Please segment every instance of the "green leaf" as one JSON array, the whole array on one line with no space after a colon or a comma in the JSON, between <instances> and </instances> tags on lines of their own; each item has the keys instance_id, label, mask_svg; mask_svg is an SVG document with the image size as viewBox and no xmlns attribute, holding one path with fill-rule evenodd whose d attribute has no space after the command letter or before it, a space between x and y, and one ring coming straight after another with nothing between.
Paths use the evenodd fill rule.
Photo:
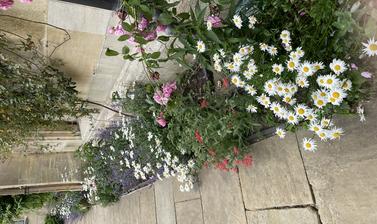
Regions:
<instances>
[{"instance_id":1,"label":"green leaf","mask_svg":"<svg viewBox=\"0 0 377 224\"><path fill-rule=\"evenodd\" d=\"M173 21L174 23L174 20L172 16L170 14L166 13L162 13L158 19L163 25L168 25L172 23Z\"/></svg>"},{"instance_id":2,"label":"green leaf","mask_svg":"<svg viewBox=\"0 0 377 224\"><path fill-rule=\"evenodd\" d=\"M218 42L216 43L221 43L220 39L218 37L215 32L211 31L207 31L206 34L207 37L213 41Z\"/></svg>"},{"instance_id":3,"label":"green leaf","mask_svg":"<svg viewBox=\"0 0 377 224\"><path fill-rule=\"evenodd\" d=\"M141 5L139 6L141 10L144 14L145 18L146 16L148 20L151 20L153 16L153 12L151 8L145 5Z\"/></svg>"},{"instance_id":4,"label":"green leaf","mask_svg":"<svg viewBox=\"0 0 377 224\"><path fill-rule=\"evenodd\" d=\"M120 54L117 52L117 51L109 49L108 47L105 53L106 56L116 56Z\"/></svg>"},{"instance_id":5,"label":"green leaf","mask_svg":"<svg viewBox=\"0 0 377 224\"><path fill-rule=\"evenodd\" d=\"M123 58L124 60L128 60L132 61L136 59L130 55L124 55Z\"/></svg>"},{"instance_id":6,"label":"green leaf","mask_svg":"<svg viewBox=\"0 0 377 224\"><path fill-rule=\"evenodd\" d=\"M190 18L190 14L185 12L183 13L181 13L176 16L180 18L181 18L185 20L185 19L189 19Z\"/></svg>"},{"instance_id":7,"label":"green leaf","mask_svg":"<svg viewBox=\"0 0 377 224\"><path fill-rule=\"evenodd\" d=\"M125 41L129 39L131 37L128 35L121 35L118 39L118 41Z\"/></svg>"},{"instance_id":8,"label":"green leaf","mask_svg":"<svg viewBox=\"0 0 377 224\"><path fill-rule=\"evenodd\" d=\"M142 37L137 35L134 37L136 42L140 44L146 44L149 42Z\"/></svg>"},{"instance_id":9,"label":"green leaf","mask_svg":"<svg viewBox=\"0 0 377 224\"><path fill-rule=\"evenodd\" d=\"M124 54L128 54L130 51L129 47L128 46L124 46L122 49L122 53Z\"/></svg>"},{"instance_id":10,"label":"green leaf","mask_svg":"<svg viewBox=\"0 0 377 224\"><path fill-rule=\"evenodd\" d=\"M158 39L159 40L166 42L169 41L170 38L167 36L159 36Z\"/></svg>"},{"instance_id":11,"label":"green leaf","mask_svg":"<svg viewBox=\"0 0 377 224\"><path fill-rule=\"evenodd\" d=\"M122 23L122 28L127 31L130 32L132 32L134 27L134 26L125 22Z\"/></svg>"},{"instance_id":12,"label":"green leaf","mask_svg":"<svg viewBox=\"0 0 377 224\"><path fill-rule=\"evenodd\" d=\"M160 57L161 53L159 52L155 52L150 55L150 56L152 59L156 59Z\"/></svg>"},{"instance_id":13,"label":"green leaf","mask_svg":"<svg viewBox=\"0 0 377 224\"><path fill-rule=\"evenodd\" d=\"M136 6L140 5L140 0L129 0L127 1L129 5L134 6Z\"/></svg>"}]
</instances>

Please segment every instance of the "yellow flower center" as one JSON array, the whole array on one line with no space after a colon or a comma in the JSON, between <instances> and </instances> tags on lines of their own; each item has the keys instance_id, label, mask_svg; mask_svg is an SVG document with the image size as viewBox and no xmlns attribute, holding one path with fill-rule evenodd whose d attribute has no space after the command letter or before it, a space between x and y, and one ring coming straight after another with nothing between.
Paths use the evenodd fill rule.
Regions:
<instances>
[{"instance_id":1,"label":"yellow flower center","mask_svg":"<svg viewBox=\"0 0 377 224\"><path fill-rule=\"evenodd\" d=\"M333 132L333 137L336 138L340 138L340 133L336 132L334 134Z\"/></svg>"},{"instance_id":2,"label":"yellow flower center","mask_svg":"<svg viewBox=\"0 0 377 224\"><path fill-rule=\"evenodd\" d=\"M371 44L370 45L369 47L371 51L377 51L377 44L373 44L375 43Z\"/></svg>"},{"instance_id":3,"label":"yellow flower center","mask_svg":"<svg viewBox=\"0 0 377 224\"><path fill-rule=\"evenodd\" d=\"M340 65L335 65L335 67L334 67L336 71L338 71L342 68L341 67Z\"/></svg>"},{"instance_id":4,"label":"yellow flower center","mask_svg":"<svg viewBox=\"0 0 377 224\"><path fill-rule=\"evenodd\" d=\"M335 103L336 101L336 99L332 97L330 98L330 102Z\"/></svg>"},{"instance_id":5,"label":"yellow flower center","mask_svg":"<svg viewBox=\"0 0 377 224\"><path fill-rule=\"evenodd\" d=\"M279 107L274 107L274 111L277 112L279 112Z\"/></svg>"},{"instance_id":6,"label":"yellow flower center","mask_svg":"<svg viewBox=\"0 0 377 224\"><path fill-rule=\"evenodd\" d=\"M288 65L290 68L294 68L295 64L293 61L290 61L288 64Z\"/></svg>"},{"instance_id":7,"label":"yellow flower center","mask_svg":"<svg viewBox=\"0 0 377 224\"><path fill-rule=\"evenodd\" d=\"M320 107L321 106L324 104L323 100L318 100L317 103Z\"/></svg>"},{"instance_id":8,"label":"yellow flower center","mask_svg":"<svg viewBox=\"0 0 377 224\"><path fill-rule=\"evenodd\" d=\"M325 136L325 132L324 134L323 132L318 135L322 138L326 137Z\"/></svg>"},{"instance_id":9,"label":"yellow flower center","mask_svg":"<svg viewBox=\"0 0 377 224\"><path fill-rule=\"evenodd\" d=\"M286 88L283 90L287 93L289 93L289 90L290 89Z\"/></svg>"},{"instance_id":10,"label":"yellow flower center","mask_svg":"<svg viewBox=\"0 0 377 224\"><path fill-rule=\"evenodd\" d=\"M304 67L303 70L305 73L309 72L309 68L308 67Z\"/></svg>"},{"instance_id":11,"label":"yellow flower center","mask_svg":"<svg viewBox=\"0 0 377 224\"><path fill-rule=\"evenodd\" d=\"M284 89L282 87L278 87L278 91L282 91Z\"/></svg>"},{"instance_id":12,"label":"yellow flower center","mask_svg":"<svg viewBox=\"0 0 377 224\"><path fill-rule=\"evenodd\" d=\"M298 114L303 115L305 112L306 111L302 108L299 108L298 110Z\"/></svg>"},{"instance_id":13,"label":"yellow flower center","mask_svg":"<svg viewBox=\"0 0 377 224\"><path fill-rule=\"evenodd\" d=\"M326 83L325 82L322 78L319 82L322 84Z\"/></svg>"},{"instance_id":14,"label":"yellow flower center","mask_svg":"<svg viewBox=\"0 0 377 224\"><path fill-rule=\"evenodd\" d=\"M315 65L315 69L318 70L320 70L320 66L319 65Z\"/></svg>"},{"instance_id":15,"label":"yellow flower center","mask_svg":"<svg viewBox=\"0 0 377 224\"><path fill-rule=\"evenodd\" d=\"M326 92L321 92L320 95L321 97L325 97L327 95Z\"/></svg>"},{"instance_id":16,"label":"yellow flower center","mask_svg":"<svg viewBox=\"0 0 377 224\"><path fill-rule=\"evenodd\" d=\"M318 98L317 94L316 96L315 94L313 97L314 100L317 100Z\"/></svg>"},{"instance_id":17,"label":"yellow flower center","mask_svg":"<svg viewBox=\"0 0 377 224\"><path fill-rule=\"evenodd\" d=\"M268 84L268 88L271 89L272 87L272 85L270 84Z\"/></svg>"},{"instance_id":18,"label":"yellow flower center","mask_svg":"<svg viewBox=\"0 0 377 224\"><path fill-rule=\"evenodd\" d=\"M338 92L333 92L332 97L336 99L338 99L340 97L340 93Z\"/></svg>"},{"instance_id":19,"label":"yellow flower center","mask_svg":"<svg viewBox=\"0 0 377 224\"><path fill-rule=\"evenodd\" d=\"M312 146L309 142L305 144L306 148L311 148Z\"/></svg>"},{"instance_id":20,"label":"yellow flower center","mask_svg":"<svg viewBox=\"0 0 377 224\"><path fill-rule=\"evenodd\" d=\"M332 79L328 79L327 82L327 84L331 85L333 82L333 80Z\"/></svg>"},{"instance_id":21,"label":"yellow flower center","mask_svg":"<svg viewBox=\"0 0 377 224\"><path fill-rule=\"evenodd\" d=\"M304 81L300 80L302 81L299 82L300 86L304 86L305 85Z\"/></svg>"},{"instance_id":22,"label":"yellow flower center","mask_svg":"<svg viewBox=\"0 0 377 224\"><path fill-rule=\"evenodd\" d=\"M315 132L319 131L319 128L318 127L314 127L313 129Z\"/></svg>"},{"instance_id":23,"label":"yellow flower center","mask_svg":"<svg viewBox=\"0 0 377 224\"><path fill-rule=\"evenodd\" d=\"M293 116L289 116L288 120L289 119L291 121L295 120L294 119L294 117Z\"/></svg>"}]
</instances>

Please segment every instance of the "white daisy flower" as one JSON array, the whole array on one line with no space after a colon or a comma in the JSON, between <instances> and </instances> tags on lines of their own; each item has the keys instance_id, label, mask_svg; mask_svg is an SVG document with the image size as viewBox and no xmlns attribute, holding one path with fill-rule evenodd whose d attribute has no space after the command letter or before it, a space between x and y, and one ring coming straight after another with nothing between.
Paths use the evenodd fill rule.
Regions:
<instances>
[{"instance_id":1,"label":"white daisy flower","mask_svg":"<svg viewBox=\"0 0 377 224\"><path fill-rule=\"evenodd\" d=\"M304 117L306 116L308 111L308 107L306 105L302 104L299 104L295 106L295 111L296 115L300 117Z\"/></svg>"},{"instance_id":2,"label":"white daisy flower","mask_svg":"<svg viewBox=\"0 0 377 224\"><path fill-rule=\"evenodd\" d=\"M274 64L273 63L272 70L275 74L280 75L283 71L284 69L282 65L280 64Z\"/></svg>"},{"instance_id":3,"label":"white daisy flower","mask_svg":"<svg viewBox=\"0 0 377 224\"><path fill-rule=\"evenodd\" d=\"M330 134L328 130L323 129L321 130L317 132L316 131L317 136L321 139L319 140L326 141L329 139L330 139Z\"/></svg>"},{"instance_id":4,"label":"white daisy flower","mask_svg":"<svg viewBox=\"0 0 377 224\"><path fill-rule=\"evenodd\" d=\"M226 56L225 53L224 49L220 49L219 52L222 58L224 58Z\"/></svg>"},{"instance_id":5,"label":"white daisy flower","mask_svg":"<svg viewBox=\"0 0 377 224\"><path fill-rule=\"evenodd\" d=\"M233 60L234 64L240 65L241 64L243 59L243 55L239 53L235 53L233 56Z\"/></svg>"},{"instance_id":6,"label":"white daisy flower","mask_svg":"<svg viewBox=\"0 0 377 224\"><path fill-rule=\"evenodd\" d=\"M287 112L286 116L285 120L286 119L289 124L291 124L295 125L299 123L299 120L296 114L292 112Z\"/></svg>"},{"instance_id":7,"label":"white daisy flower","mask_svg":"<svg viewBox=\"0 0 377 224\"><path fill-rule=\"evenodd\" d=\"M332 126L333 126L333 124L331 120L326 118L322 118L321 122L320 123L322 128L328 128Z\"/></svg>"},{"instance_id":8,"label":"white daisy flower","mask_svg":"<svg viewBox=\"0 0 377 224\"><path fill-rule=\"evenodd\" d=\"M319 86L326 87L324 88L331 89L336 88L340 86L340 80L334 75L327 75L323 76L319 76L317 79L317 82Z\"/></svg>"},{"instance_id":9,"label":"white daisy flower","mask_svg":"<svg viewBox=\"0 0 377 224\"><path fill-rule=\"evenodd\" d=\"M280 139L281 139L285 138L286 134L286 132L281 128L276 128L276 132L275 130L276 135L278 135Z\"/></svg>"},{"instance_id":10,"label":"white daisy flower","mask_svg":"<svg viewBox=\"0 0 377 224\"><path fill-rule=\"evenodd\" d=\"M287 95L285 97L284 95L283 102L284 102L292 106L296 103L297 100L294 98L291 97L293 96Z\"/></svg>"},{"instance_id":11,"label":"white daisy flower","mask_svg":"<svg viewBox=\"0 0 377 224\"><path fill-rule=\"evenodd\" d=\"M309 126L309 130L314 132L316 133L323 130L322 129L322 128L320 124L312 122Z\"/></svg>"},{"instance_id":12,"label":"white daisy flower","mask_svg":"<svg viewBox=\"0 0 377 224\"><path fill-rule=\"evenodd\" d=\"M371 40L370 38L367 43L362 43L365 48L363 49L363 53L369 56L369 57L374 56L376 56L377 54L377 41L374 40L374 36Z\"/></svg>"},{"instance_id":13,"label":"white daisy flower","mask_svg":"<svg viewBox=\"0 0 377 224\"><path fill-rule=\"evenodd\" d=\"M335 127L329 131L331 141L332 140L339 139L341 136L342 135L344 134L344 130L341 128L337 128Z\"/></svg>"},{"instance_id":14,"label":"white daisy flower","mask_svg":"<svg viewBox=\"0 0 377 224\"><path fill-rule=\"evenodd\" d=\"M232 72L238 72L240 71L240 67L239 64L231 63L225 63L225 67Z\"/></svg>"},{"instance_id":15,"label":"white daisy flower","mask_svg":"<svg viewBox=\"0 0 377 224\"><path fill-rule=\"evenodd\" d=\"M241 81L242 81L239 76L235 75L234 74L231 78L231 81L235 86L240 87L241 85Z\"/></svg>"},{"instance_id":16,"label":"white daisy flower","mask_svg":"<svg viewBox=\"0 0 377 224\"><path fill-rule=\"evenodd\" d=\"M253 29L255 24L257 23L257 18L256 20L255 16L250 16L249 18L248 16L249 24L249 28L252 29Z\"/></svg>"},{"instance_id":17,"label":"white daisy flower","mask_svg":"<svg viewBox=\"0 0 377 224\"><path fill-rule=\"evenodd\" d=\"M290 58L291 59L297 61L301 58L300 57L296 51L292 51L294 52L290 52L289 56Z\"/></svg>"},{"instance_id":18,"label":"white daisy flower","mask_svg":"<svg viewBox=\"0 0 377 224\"><path fill-rule=\"evenodd\" d=\"M352 86L352 84L351 80L347 79L345 81L344 79L341 85L341 88L346 91L347 91L351 90Z\"/></svg>"},{"instance_id":19,"label":"white daisy flower","mask_svg":"<svg viewBox=\"0 0 377 224\"><path fill-rule=\"evenodd\" d=\"M222 65L221 67L220 63L216 62L214 64L214 69L219 72L223 71L222 70Z\"/></svg>"},{"instance_id":20,"label":"white daisy flower","mask_svg":"<svg viewBox=\"0 0 377 224\"><path fill-rule=\"evenodd\" d=\"M317 71L323 69L324 69L324 66L323 62L315 62L313 65L314 70Z\"/></svg>"},{"instance_id":21,"label":"white daisy flower","mask_svg":"<svg viewBox=\"0 0 377 224\"><path fill-rule=\"evenodd\" d=\"M330 102L334 105L340 105L343 100L347 95L347 93L345 93L343 89L339 88L335 88L331 90L330 90L328 95L329 99L329 103Z\"/></svg>"},{"instance_id":22,"label":"white daisy flower","mask_svg":"<svg viewBox=\"0 0 377 224\"><path fill-rule=\"evenodd\" d=\"M289 71L294 71L299 65L299 64L298 60L292 59L290 59L286 62L287 68Z\"/></svg>"},{"instance_id":23,"label":"white daisy flower","mask_svg":"<svg viewBox=\"0 0 377 224\"><path fill-rule=\"evenodd\" d=\"M301 75L300 75L296 77L296 81L295 79L297 85L302 88L307 88L309 85L309 83L306 77Z\"/></svg>"},{"instance_id":24,"label":"white daisy flower","mask_svg":"<svg viewBox=\"0 0 377 224\"><path fill-rule=\"evenodd\" d=\"M314 70L312 64L306 61L305 62L301 64L298 68L299 75L300 74L301 74L307 77L312 75L314 74Z\"/></svg>"},{"instance_id":25,"label":"white daisy flower","mask_svg":"<svg viewBox=\"0 0 377 224\"><path fill-rule=\"evenodd\" d=\"M283 30L280 35L280 39L283 39L281 40L285 39L289 39L290 37L290 32L286 30Z\"/></svg>"},{"instance_id":26,"label":"white daisy flower","mask_svg":"<svg viewBox=\"0 0 377 224\"><path fill-rule=\"evenodd\" d=\"M264 94L261 94L261 95L257 97L257 100L259 104L260 104L266 108L268 108L271 103L270 98Z\"/></svg>"},{"instance_id":27,"label":"white daisy flower","mask_svg":"<svg viewBox=\"0 0 377 224\"><path fill-rule=\"evenodd\" d=\"M331 62L329 66L332 71L337 75L341 74L342 73L347 70L347 66L345 62L341 60L337 59L333 59L332 64Z\"/></svg>"},{"instance_id":28,"label":"white daisy flower","mask_svg":"<svg viewBox=\"0 0 377 224\"><path fill-rule=\"evenodd\" d=\"M250 104L246 109L248 112L252 113L256 113L257 111L257 107L253 106L255 105Z\"/></svg>"},{"instance_id":29,"label":"white daisy flower","mask_svg":"<svg viewBox=\"0 0 377 224\"><path fill-rule=\"evenodd\" d=\"M319 97L318 97L314 100L312 101L314 101L314 105L318 108L320 108L320 109L324 107L328 102L327 98Z\"/></svg>"},{"instance_id":30,"label":"white daisy flower","mask_svg":"<svg viewBox=\"0 0 377 224\"><path fill-rule=\"evenodd\" d=\"M286 46L285 45L285 50L289 52L292 51L292 46L290 45Z\"/></svg>"},{"instance_id":31,"label":"white daisy flower","mask_svg":"<svg viewBox=\"0 0 377 224\"><path fill-rule=\"evenodd\" d=\"M299 58L303 57L305 54L305 52L301 49L303 48L299 47L297 49L296 47L296 52Z\"/></svg>"},{"instance_id":32,"label":"white daisy flower","mask_svg":"<svg viewBox=\"0 0 377 224\"><path fill-rule=\"evenodd\" d=\"M253 85L245 85L244 89L245 87L245 89L248 93L249 94L252 96L254 96L257 92Z\"/></svg>"},{"instance_id":33,"label":"white daisy flower","mask_svg":"<svg viewBox=\"0 0 377 224\"><path fill-rule=\"evenodd\" d=\"M218 62L222 59L220 59L220 55L217 53L216 52L213 56L213 60L214 62Z\"/></svg>"},{"instance_id":34,"label":"white daisy flower","mask_svg":"<svg viewBox=\"0 0 377 224\"><path fill-rule=\"evenodd\" d=\"M310 138L304 138L303 141L303 148L304 150L314 152L317 148L317 146L314 140Z\"/></svg>"},{"instance_id":35,"label":"white daisy flower","mask_svg":"<svg viewBox=\"0 0 377 224\"><path fill-rule=\"evenodd\" d=\"M259 46L262 52L263 50L264 52L268 50L269 46L268 45L264 43L260 43Z\"/></svg>"},{"instance_id":36,"label":"white daisy flower","mask_svg":"<svg viewBox=\"0 0 377 224\"><path fill-rule=\"evenodd\" d=\"M311 122L315 122L317 120L317 116L313 111L312 109L308 109L306 116L306 119L310 121Z\"/></svg>"},{"instance_id":37,"label":"white daisy flower","mask_svg":"<svg viewBox=\"0 0 377 224\"><path fill-rule=\"evenodd\" d=\"M276 47L273 46L269 46L267 50L270 55L273 56L277 55L278 52Z\"/></svg>"},{"instance_id":38,"label":"white daisy flower","mask_svg":"<svg viewBox=\"0 0 377 224\"><path fill-rule=\"evenodd\" d=\"M275 84L273 80L267 80L269 81L265 82L264 86L264 90L267 94L271 96L274 95L275 95Z\"/></svg>"},{"instance_id":39,"label":"white daisy flower","mask_svg":"<svg viewBox=\"0 0 377 224\"><path fill-rule=\"evenodd\" d=\"M248 80L249 80L253 77L254 73L248 70L246 70L245 72L244 70L243 76Z\"/></svg>"},{"instance_id":40,"label":"white daisy flower","mask_svg":"<svg viewBox=\"0 0 377 224\"><path fill-rule=\"evenodd\" d=\"M197 47L196 47L198 52L201 53L205 52L206 48L206 47L203 41L199 40L197 43Z\"/></svg>"},{"instance_id":41,"label":"white daisy flower","mask_svg":"<svg viewBox=\"0 0 377 224\"><path fill-rule=\"evenodd\" d=\"M241 29L242 27L242 20L240 16L238 15L234 15L233 17L233 21L235 25L238 29Z\"/></svg>"},{"instance_id":42,"label":"white daisy flower","mask_svg":"<svg viewBox=\"0 0 377 224\"><path fill-rule=\"evenodd\" d=\"M239 49L239 54L243 55L241 56L246 56L250 53L252 52L253 48L249 46L244 46Z\"/></svg>"},{"instance_id":43,"label":"white daisy flower","mask_svg":"<svg viewBox=\"0 0 377 224\"><path fill-rule=\"evenodd\" d=\"M270 108L273 112L275 115L281 113L282 107L279 103L275 102L272 102L270 106Z\"/></svg>"}]
</instances>

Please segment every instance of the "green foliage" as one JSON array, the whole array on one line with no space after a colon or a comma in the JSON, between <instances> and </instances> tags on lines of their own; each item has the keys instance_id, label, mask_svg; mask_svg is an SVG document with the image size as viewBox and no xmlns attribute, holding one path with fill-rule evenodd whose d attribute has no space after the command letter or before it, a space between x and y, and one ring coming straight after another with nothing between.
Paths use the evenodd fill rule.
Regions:
<instances>
[{"instance_id":1,"label":"green foliage","mask_svg":"<svg viewBox=\"0 0 377 224\"><path fill-rule=\"evenodd\" d=\"M21 214L30 210L37 209L41 208L45 204L51 201L54 196L50 193L43 194L20 195L12 196L0 196L0 224L7 224L12 223L12 220L18 218Z\"/></svg>"},{"instance_id":2,"label":"green foliage","mask_svg":"<svg viewBox=\"0 0 377 224\"><path fill-rule=\"evenodd\" d=\"M53 66L49 59L40 54L30 38L20 44L11 42L4 34L0 34L0 140L0 152L8 151L13 147L23 144L25 146L25 138L30 138L34 133L40 129L53 129L62 121L68 117L73 118L89 114L91 110L85 109L84 103L77 95L74 82Z\"/></svg>"},{"instance_id":3,"label":"green foliage","mask_svg":"<svg viewBox=\"0 0 377 224\"><path fill-rule=\"evenodd\" d=\"M48 214L45 218L45 224L64 224L64 219L56 215L54 215Z\"/></svg>"}]
</instances>

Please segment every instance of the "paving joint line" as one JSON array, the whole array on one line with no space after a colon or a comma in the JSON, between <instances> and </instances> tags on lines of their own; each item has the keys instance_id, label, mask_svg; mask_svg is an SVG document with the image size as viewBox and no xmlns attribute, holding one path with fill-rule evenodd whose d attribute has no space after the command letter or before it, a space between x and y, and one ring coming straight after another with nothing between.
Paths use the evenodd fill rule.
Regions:
<instances>
[{"instance_id":1,"label":"paving joint line","mask_svg":"<svg viewBox=\"0 0 377 224\"><path fill-rule=\"evenodd\" d=\"M184 203L184 202L188 202L196 200L200 200L202 198L198 197L196 198L188 199L180 201L175 201L175 204Z\"/></svg>"},{"instance_id":2,"label":"paving joint line","mask_svg":"<svg viewBox=\"0 0 377 224\"><path fill-rule=\"evenodd\" d=\"M278 210L285 210L289 209L304 208L315 208L315 205L313 204L302 204L300 205L295 205L279 206L269 207L265 208L253 209L252 210L246 209L246 211L261 211Z\"/></svg>"},{"instance_id":3,"label":"paving joint line","mask_svg":"<svg viewBox=\"0 0 377 224\"><path fill-rule=\"evenodd\" d=\"M319 211L319 209L317 205L317 201L314 192L313 187L309 179L306 167L304 161L303 156L301 151L299 142L298 138L297 133L294 133L295 135L297 145L298 149L301 159L307 181L312 198L314 203L315 204L310 207L316 212L319 222L319 224L323 224Z\"/></svg>"}]
</instances>

